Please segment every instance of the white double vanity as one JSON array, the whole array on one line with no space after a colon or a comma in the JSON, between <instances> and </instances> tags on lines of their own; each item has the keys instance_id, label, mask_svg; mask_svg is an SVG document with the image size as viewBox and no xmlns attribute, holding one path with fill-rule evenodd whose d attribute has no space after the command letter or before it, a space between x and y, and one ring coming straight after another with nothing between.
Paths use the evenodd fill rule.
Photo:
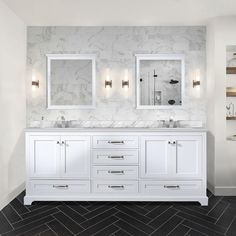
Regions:
<instances>
[{"instance_id":1,"label":"white double vanity","mask_svg":"<svg viewBox=\"0 0 236 236\"><path fill-rule=\"evenodd\" d=\"M208 205L208 199L206 193L206 133L204 129L170 128L163 129L147 128L64 128L55 128L49 129L32 128L26 130L26 156L27 174L25 204L30 204L34 201L197 201L204 205Z\"/></svg>"}]
</instances>

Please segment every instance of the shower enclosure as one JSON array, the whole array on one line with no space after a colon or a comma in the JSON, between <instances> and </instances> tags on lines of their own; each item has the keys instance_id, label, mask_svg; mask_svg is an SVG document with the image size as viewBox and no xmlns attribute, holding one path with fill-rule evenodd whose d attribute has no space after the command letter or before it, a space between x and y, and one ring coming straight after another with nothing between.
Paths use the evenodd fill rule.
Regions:
<instances>
[{"instance_id":1,"label":"shower enclosure","mask_svg":"<svg viewBox=\"0 0 236 236\"><path fill-rule=\"evenodd\" d=\"M138 106L146 107L173 106L178 106L182 105L183 84L184 70L183 56L178 55L165 55L163 56L155 54L150 55L137 55L137 91L138 99L137 97Z\"/></svg>"}]
</instances>

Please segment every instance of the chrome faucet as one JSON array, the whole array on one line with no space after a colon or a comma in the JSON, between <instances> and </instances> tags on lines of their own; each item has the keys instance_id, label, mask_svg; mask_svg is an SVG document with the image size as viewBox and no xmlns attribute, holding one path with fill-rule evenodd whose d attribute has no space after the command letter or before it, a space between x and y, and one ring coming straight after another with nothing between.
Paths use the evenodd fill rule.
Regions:
<instances>
[{"instance_id":1,"label":"chrome faucet","mask_svg":"<svg viewBox=\"0 0 236 236\"><path fill-rule=\"evenodd\" d=\"M64 116L60 116L59 118L58 116L56 123L56 127L61 128L66 128L67 126L67 122Z\"/></svg>"},{"instance_id":2,"label":"chrome faucet","mask_svg":"<svg viewBox=\"0 0 236 236\"><path fill-rule=\"evenodd\" d=\"M169 123L169 128L174 128L175 122L173 118L171 117L170 116Z\"/></svg>"}]
</instances>

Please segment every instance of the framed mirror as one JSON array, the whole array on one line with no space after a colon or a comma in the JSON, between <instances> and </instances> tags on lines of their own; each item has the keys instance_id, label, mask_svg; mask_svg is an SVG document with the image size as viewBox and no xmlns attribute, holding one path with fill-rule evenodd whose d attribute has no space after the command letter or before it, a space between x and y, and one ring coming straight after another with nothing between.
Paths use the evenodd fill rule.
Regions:
<instances>
[{"instance_id":1,"label":"framed mirror","mask_svg":"<svg viewBox=\"0 0 236 236\"><path fill-rule=\"evenodd\" d=\"M177 108L181 108L183 104L184 86L185 68L184 55L180 54L137 54L136 57L136 85L137 105L137 109L169 109L174 107Z\"/></svg>"},{"instance_id":2,"label":"framed mirror","mask_svg":"<svg viewBox=\"0 0 236 236\"><path fill-rule=\"evenodd\" d=\"M96 71L95 64L95 55L79 54L47 54L47 105L48 109L91 109L95 108L95 91L96 87L95 82Z\"/></svg>"}]
</instances>

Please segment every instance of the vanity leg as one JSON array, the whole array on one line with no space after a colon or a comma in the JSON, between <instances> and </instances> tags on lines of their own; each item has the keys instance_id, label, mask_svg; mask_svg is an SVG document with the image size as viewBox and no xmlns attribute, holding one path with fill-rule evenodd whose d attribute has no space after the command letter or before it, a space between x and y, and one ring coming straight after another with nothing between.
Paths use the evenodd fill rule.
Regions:
<instances>
[{"instance_id":1,"label":"vanity leg","mask_svg":"<svg viewBox=\"0 0 236 236\"><path fill-rule=\"evenodd\" d=\"M24 199L24 205L32 205L33 199L30 197L25 196Z\"/></svg>"},{"instance_id":2,"label":"vanity leg","mask_svg":"<svg viewBox=\"0 0 236 236\"><path fill-rule=\"evenodd\" d=\"M200 198L199 202L201 205L202 206L208 206L208 197L205 197L201 199Z\"/></svg>"}]
</instances>

